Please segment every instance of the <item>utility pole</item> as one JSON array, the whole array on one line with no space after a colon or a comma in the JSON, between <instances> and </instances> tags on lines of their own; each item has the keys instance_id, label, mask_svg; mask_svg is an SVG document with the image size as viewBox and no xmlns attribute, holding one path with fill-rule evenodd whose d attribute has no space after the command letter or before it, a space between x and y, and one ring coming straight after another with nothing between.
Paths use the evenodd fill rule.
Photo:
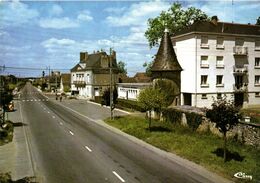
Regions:
<instances>
[{"instance_id":1,"label":"utility pole","mask_svg":"<svg viewBox=\"0 0 260 183\"><path fill-rule=\"evenodd\" d=\"M48 68L49 73L48 80L48 90L50 90L50 65Z\"/></svg>"},{"instance_id":2,"label":"utility pole","mask_svg":"<svg viewBox=\"0 0 260 183\"><path fill-rule=\"evenodd\" d=\"M111 119L115 118L113 116L113 109L114 108L113 104L114 106L113 101L113 88L112 83L113 85L112 81L113 77L112 76L113 72L112 74L112 48L110 48L110 55L109 60L110 64L109 62L110 68L110 109L111 113L110 115L110 119Z\"/></svg>"},{"instance_id":3,"label":"utility pole","mask_svg":"<svg viewBox=\"0 0 260 183\"><path fill-rule=\"evenodd\" d=\"M3 116L2 117L2 123L6 122L5 121L5 106L4 108L5 100L5 95L4 97L5 93L5 85L3 75L0 75L1 79L0 88L0 94L2 105ZM3 73L5 69L5 65L2 65L0 71L1 71L0 74L3 70Z\"/></svg>"}]
</instances>

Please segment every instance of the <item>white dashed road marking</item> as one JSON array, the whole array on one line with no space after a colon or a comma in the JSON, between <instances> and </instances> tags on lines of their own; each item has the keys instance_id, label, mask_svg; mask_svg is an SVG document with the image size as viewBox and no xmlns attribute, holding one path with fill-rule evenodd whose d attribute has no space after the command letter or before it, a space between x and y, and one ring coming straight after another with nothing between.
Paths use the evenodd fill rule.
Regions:
<instances>
[{"instance_id":1,"label":"white dashed road marking","mask_svg":"<svg viewBox=\"0 0 260 183\"><path fill-rule=\"evenodd\" d=\"M60 125L63 125L62 121L61 123L60 121Z\"/></svg>"},{"instance_id":2,"label":"white dashed road marking","mask_svg":"<svg viewBox=\"0 0 260 183\"><path fill-rule=\"evenodd\" d=\"M84 147L90 152L92 152L92 150L87 146Z\"/></svg>"},{"instance_id":3,"label":"white dashed road marking","mask_svg":"<svg viewBox=\"0 0 260 183\"><path fill-rule=\"evenodd\" d=\"M114 171L112 172L121 182L125 182L125 180L121 177Z\"/></svg>"},{"instance_id":4,"label":"white dashed road marking","mask_svg":"<svg viewBox=\"0 0 260 183\"><path fill-rule=\"evenodd\" d=\"M49 110L48 113L50 113Z\"/></svg>"},{"instance_id":5,"label":"white dashed road marking","mask_svg":"<svg viewBox=\"0 0 260 183\"><path fill-rule=\"evenodd\" d=\"M72 135L73 135L75 134L71 131L68 132Z\"/></svg>"},{"instance_id":6,"label":"white dashed road marking","mask_svg":"<svg viewBox=\"0 0 260 183\"><path fill-rule=\"evenodd\" d=\"M52 116L52 118L55 118L55 116Z\"/></svg>"}]
</instances>

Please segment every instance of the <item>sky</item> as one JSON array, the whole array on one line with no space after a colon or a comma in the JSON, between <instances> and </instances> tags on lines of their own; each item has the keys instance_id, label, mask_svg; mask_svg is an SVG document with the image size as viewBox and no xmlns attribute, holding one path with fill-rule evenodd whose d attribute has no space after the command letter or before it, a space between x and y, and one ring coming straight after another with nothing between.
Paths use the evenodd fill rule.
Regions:
<instances>
[{"instance_id":1,"label":"sky","mask_svg":"<svg viewBox=\"0 0 260 183\"><path fill-rule=\"evenodd\" d=\"M36 70L7 68L5 70L1 69L0 74L13 74L21 77L26 76L41 76L42 71L50 67L51 71L59 69L63 72L67 72L79 62L79 53L85 51L92 54L94 50L99 50L103 49L109 53L109 48L113 48L117 53L117 61L122 61L126 63L126 68L129 76L133 76L137 72L144 72L143 63L153 61L153 56L157 51L157 47L150 49L148 42L144 35L147 28L147 19L157 17L161 11L167 11L174 1L17 1L6 1L0 0L0 66L30 68L36 68ZM260 1L243 1L233 0L217 1L201 1L192 0L188 1L179 1L185 9L192 6L200 9L210 16L217 15L220 21L240 23L248 23L255 24L257 19L260 15Z\"/></svg>"}]
</instances>

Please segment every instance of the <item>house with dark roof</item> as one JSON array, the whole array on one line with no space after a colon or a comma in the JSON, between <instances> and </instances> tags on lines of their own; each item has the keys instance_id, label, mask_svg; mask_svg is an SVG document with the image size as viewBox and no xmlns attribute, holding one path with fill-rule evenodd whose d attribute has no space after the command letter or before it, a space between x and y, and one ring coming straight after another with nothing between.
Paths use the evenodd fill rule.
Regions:
<instances>
[{"instance_id":1,"label":"house with dark roof","mask_svg":"<svg viewBox=\"0 0 260 183\"><path fill-rule=\"evenodd\" d=\"M245 107L248 105L260 104L260 26L255 25L219 22L217 17L213 16L211 21L199 21L172 36L171 38L176 55L183 70L181 73L181 104L200 107L210 107L213 101L213 98L217 99L225 96L229 99L234 99L236 105Z\"/></svg>"},{"instance_id":2,"label":"house with dark roof","mask_svg":"<svg viewBox=\"0 0 260 183\"><path fill-rule=\"evenodd\" d=\"M101 96L104 91L110 86L110 80L113 86L118 82L118 72L116 58L116 52L112 50L112 54L110 55L103 51L98 51L91 54L87 52L80 52L80 59L79 63L74 66L71 70L71 89L72 95L78 95L87 98L92 98L92 99L96 96ZM110 67L111 69L111 76L110 73Z\"/></svg>"}]
</instances>

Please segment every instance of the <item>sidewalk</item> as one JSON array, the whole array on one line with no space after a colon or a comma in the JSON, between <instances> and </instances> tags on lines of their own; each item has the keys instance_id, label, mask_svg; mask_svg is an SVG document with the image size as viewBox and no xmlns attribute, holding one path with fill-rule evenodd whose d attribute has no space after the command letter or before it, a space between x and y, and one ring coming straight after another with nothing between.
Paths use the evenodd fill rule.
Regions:
<instances>
[{"instance_id":1,"label":"sidewalk","mask_svg":"<svg viewBox=\"0 0 260 183\"><path fill-rule=\"evenodd\" d=\"M30 177L34 176L33 170L31 162L28 144L25 131L26 125L22 120L22 117L19 104L16 100L15 105L15 107L16 111L8 113L8 119L12 121L14 124L14 133L13 140L12 142L2 146L0 146L0 172L4 173L11 172L12 180L17 180L21 179L25 177Z\"/></svg>"}]
</instances>

